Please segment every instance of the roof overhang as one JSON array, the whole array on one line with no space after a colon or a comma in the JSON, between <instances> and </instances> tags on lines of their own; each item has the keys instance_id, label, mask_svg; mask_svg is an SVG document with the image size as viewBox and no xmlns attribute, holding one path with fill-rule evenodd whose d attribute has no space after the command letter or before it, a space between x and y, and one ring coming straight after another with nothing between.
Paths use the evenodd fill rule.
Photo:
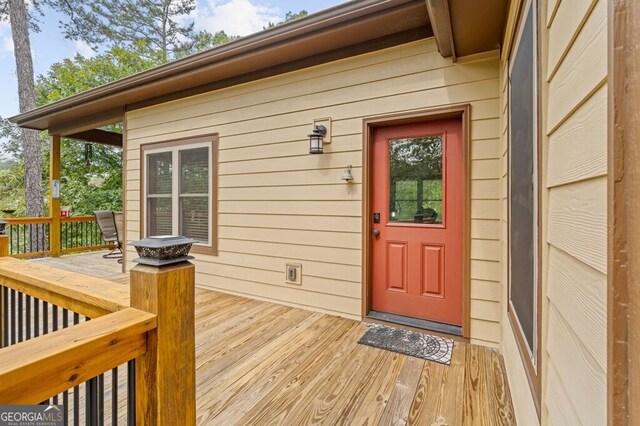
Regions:
<instances>
[{"instance_id":1,"label":"roof overhang","mask_svg":"<svg viewBox=\"0 0 640 426\"><path fill-rule=\"evenodd\" d=\"M454 61L459 57L499 49L501 44L509 0L425 0L438 48L443 57L452 57Z\"/></svg>"},{"instance_id":2,"label":"roof overhang","mask_svg":"<svg viewBox=\"0 0 640 426\"><path fill-rule=\"evenodd\" d=\"M78 94L62 100L10 118L17 126L41 130L48 129L51 134L69 135L122 120L125 111L307 67L350 56L432 36L425 0L359 0L348 2L296 21L254 34L226 44Z\"/></svg>"}]
</instances>

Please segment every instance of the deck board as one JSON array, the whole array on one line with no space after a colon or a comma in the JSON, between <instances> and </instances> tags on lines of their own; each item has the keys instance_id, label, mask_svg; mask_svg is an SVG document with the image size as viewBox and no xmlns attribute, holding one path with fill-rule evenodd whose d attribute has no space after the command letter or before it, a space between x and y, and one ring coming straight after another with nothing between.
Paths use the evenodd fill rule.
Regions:
<instances>
[{"instance_id":1,"label":"deck board","mask_svg":"<svg viewBox=\"0 0 640 426\"><path fill-rule=\"evenodd\" d=\"M290 425L343 424L392 425L437 425L516 424L500 353L492 349L460 342L455 343L451 366L447 366L356 344L369 325L347 319L201 289L196 289L196 360L197 424L202 425ZM38 260L42 264L69 269L127 284L128 276L119 272L119 265L113 260L103 261L97 253Z\"/></svg>"}]
</instances>

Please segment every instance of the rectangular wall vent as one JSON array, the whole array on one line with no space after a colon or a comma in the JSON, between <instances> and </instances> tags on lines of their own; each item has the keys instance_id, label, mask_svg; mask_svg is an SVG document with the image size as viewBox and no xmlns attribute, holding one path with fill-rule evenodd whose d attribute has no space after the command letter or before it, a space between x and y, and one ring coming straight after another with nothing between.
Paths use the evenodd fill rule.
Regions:
<instances>
[{"instance_id":1,"label":"rectangular wall vent","mask_svg":"<svg viewBox=\"0 0 640 426\"><path fill-rule=\"evenodd\" d=\"M286 263L285 272L285 282L291 284L301 285L301 264Z\"/></svg>"}]
</instances>

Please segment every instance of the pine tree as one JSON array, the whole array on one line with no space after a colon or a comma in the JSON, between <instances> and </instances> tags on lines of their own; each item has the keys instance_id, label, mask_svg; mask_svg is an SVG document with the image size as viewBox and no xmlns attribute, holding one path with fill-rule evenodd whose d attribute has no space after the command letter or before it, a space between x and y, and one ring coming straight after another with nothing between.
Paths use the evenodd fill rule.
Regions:
<instances>
[{"instance_id":1,"label":"pine tree","mask_svg":"<svg viewBox=\"0 0 640 426\"><path fill-rule=\"evenodd\" d=\"M6 0L1 9L3 18L8 18L11 26L17 75L19 100L19 108L21 113L34 109L36 105L35 98L33 62L31 52L29 28L30 20L24 0ZM41 158L41 143L38 131L27 129L21 129L23 155L25 172L25 191L27 216L40 217L44 214L43 202Z\"/></svg>"},{"instance_id":2,"label":"pine tree","mask_svg":"<svg viewBox=\"0 0 640 426\"><path fill-rule=\"evenodd\" d=\"M84 41L95 49L99 46L122 47L135 50L141 47L147 47L149 57L155 57L163 63L174 58L176 53L185 49L185 44L191 43L194 37L193 22L185 25L182 20L196 8L195 0L47 0L50 6L64 13L68 18L68 22L61 23L65 36L71 39Z\"/></svg>"}]
</instances>

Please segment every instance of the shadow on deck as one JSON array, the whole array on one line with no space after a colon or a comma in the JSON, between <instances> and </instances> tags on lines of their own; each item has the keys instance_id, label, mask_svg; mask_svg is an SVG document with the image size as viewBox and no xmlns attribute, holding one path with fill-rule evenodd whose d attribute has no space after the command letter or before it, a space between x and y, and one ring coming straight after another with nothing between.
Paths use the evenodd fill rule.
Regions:
<instances>
[{"instance_id":1,"label":"shadow on deck","mask_svg":"<svg viewBox=\"0 0 640 426\"><path fill-rule=\"evenodd\" d=\"M299 425L304 424L414 424L418 425L511 424L515 422L501 355L494 350L456 341L451 365L447 366L356 344L367 328L367 324L334 316L229 295L202 289L196 289L196 334L197 422L202 425L259 424ZM120 272L120 266L114 259L103 259L99 253L35 260L42 264L128 284L128 276Z\"/></svg>"}]
</instances>

